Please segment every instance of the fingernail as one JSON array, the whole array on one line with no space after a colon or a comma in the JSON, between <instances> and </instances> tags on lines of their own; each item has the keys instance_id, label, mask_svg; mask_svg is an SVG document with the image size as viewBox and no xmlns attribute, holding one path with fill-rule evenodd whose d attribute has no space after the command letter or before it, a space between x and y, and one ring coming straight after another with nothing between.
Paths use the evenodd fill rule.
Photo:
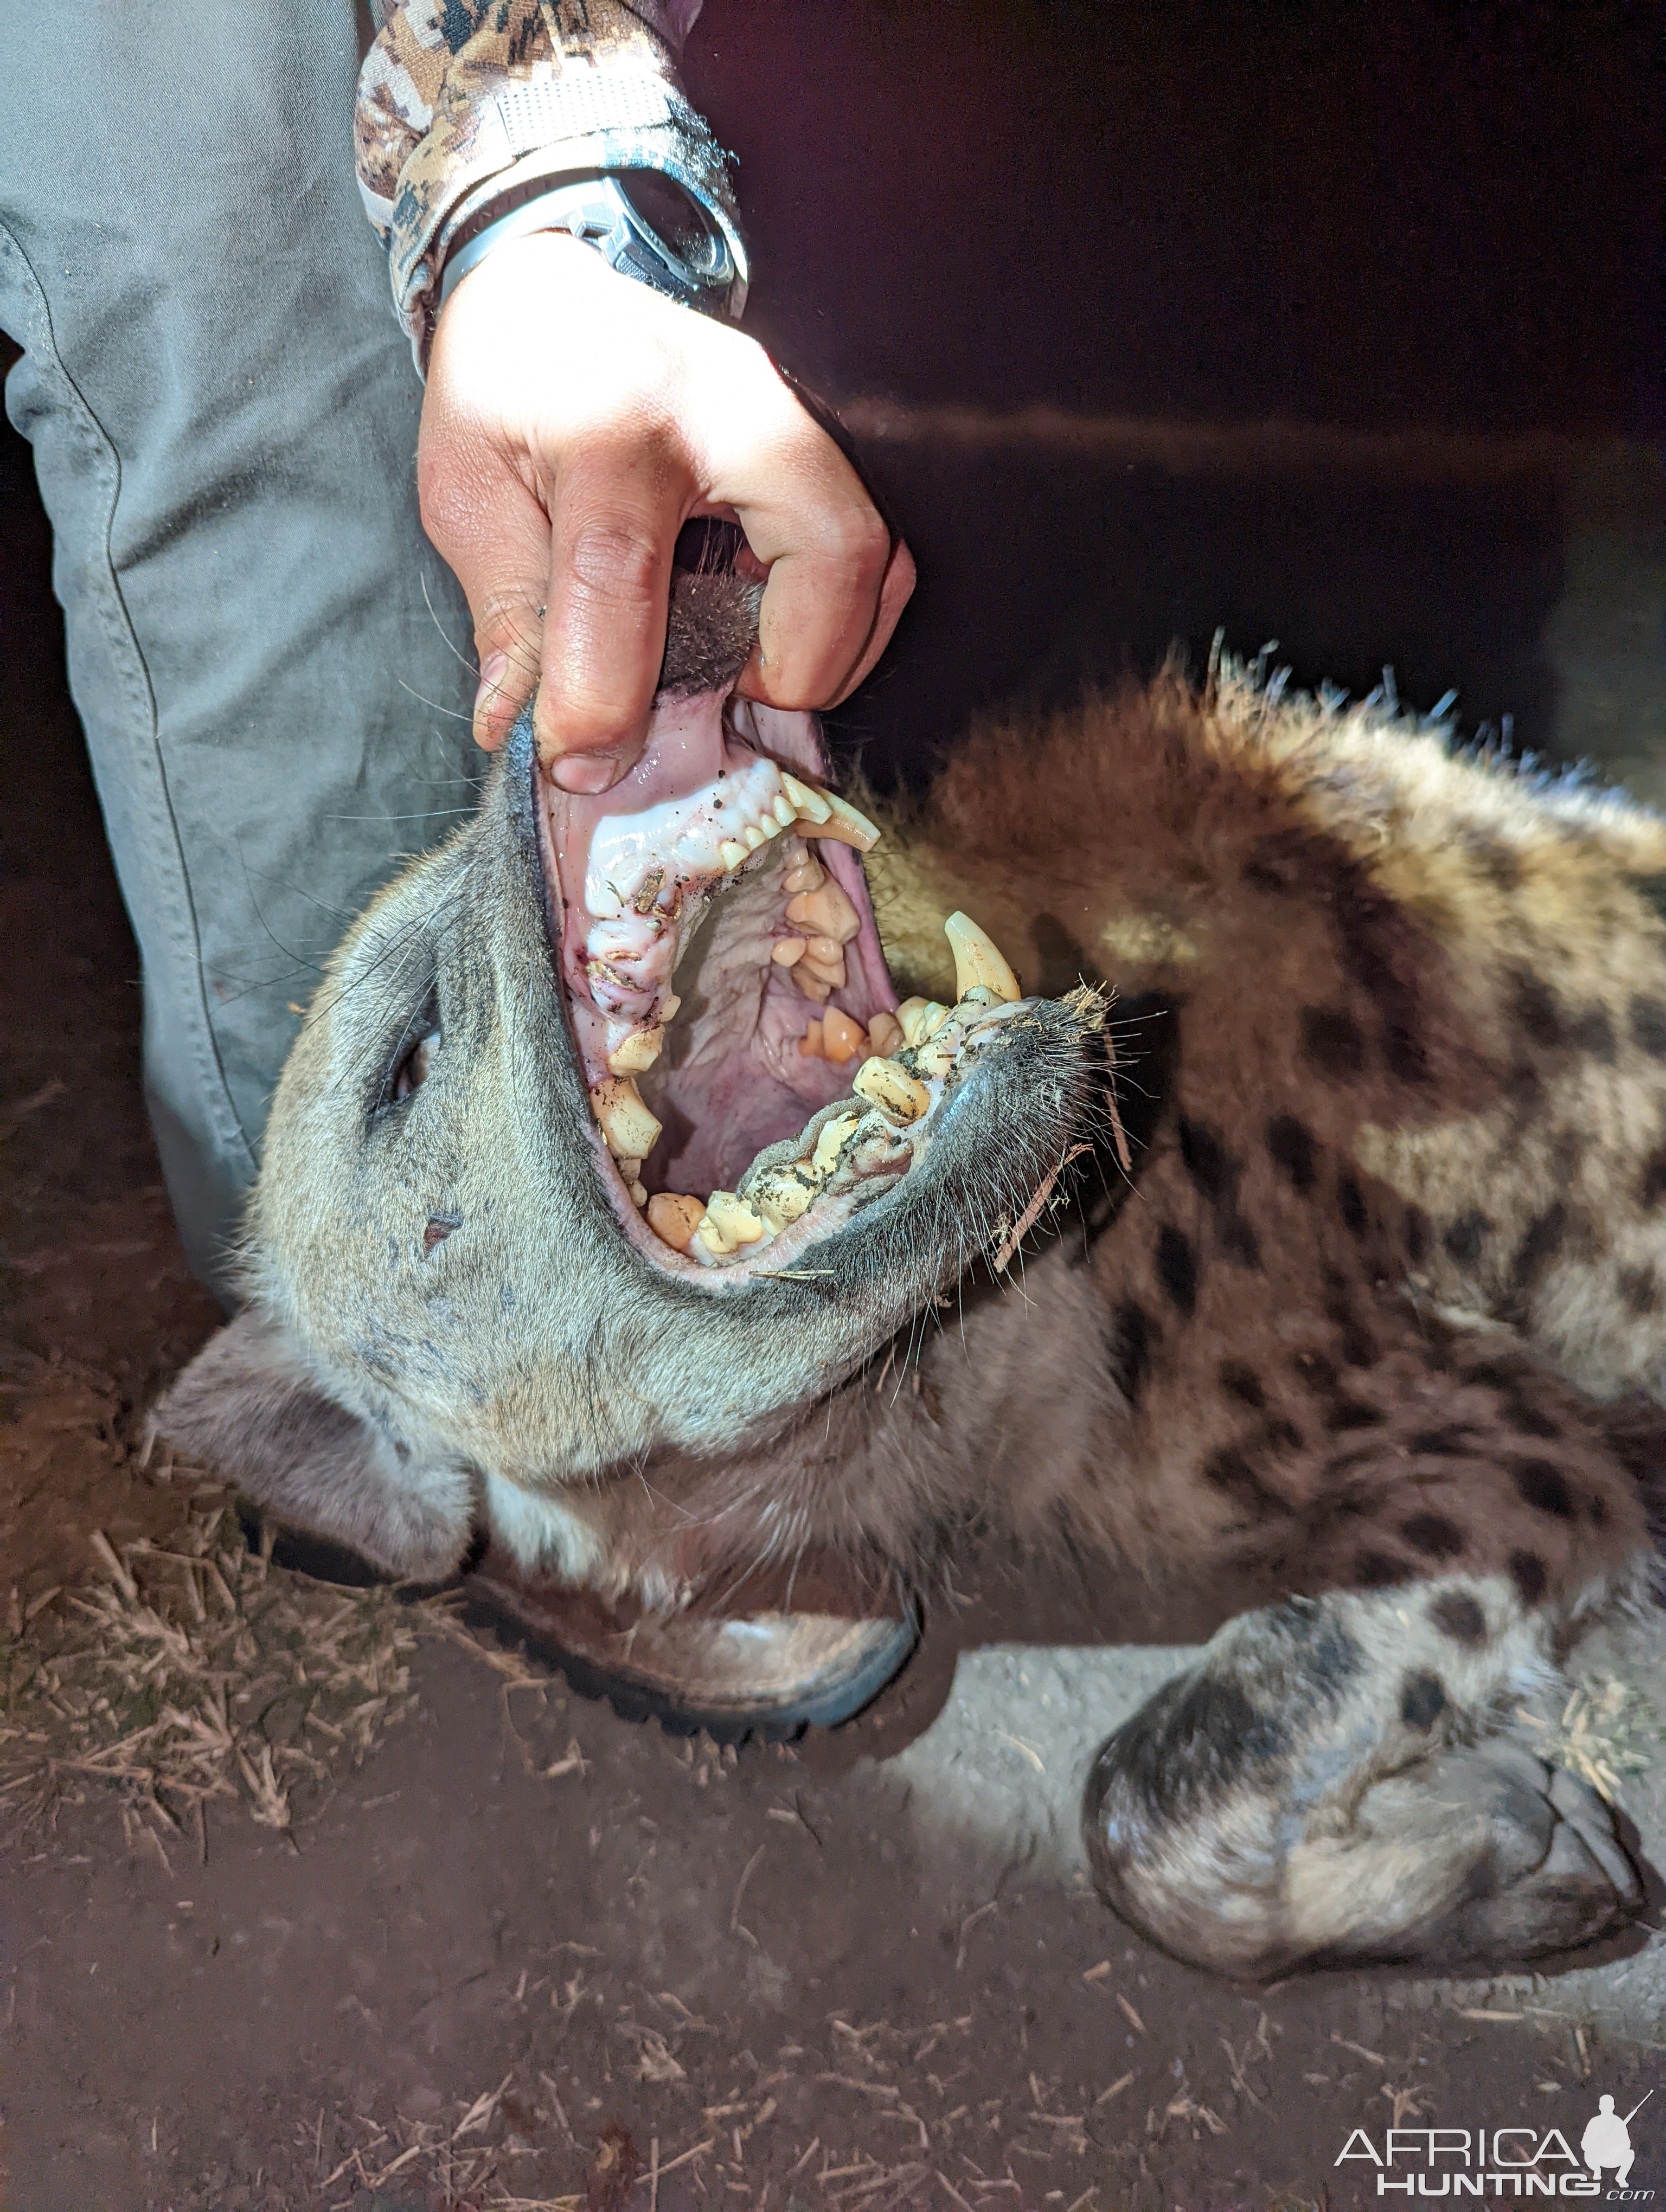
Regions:
<instances>
[{"instance_id":1,"label":"fingernail","mask_svg":"<svg viewBox=\"0 0 1666 2212\"><path fill-rule=\"evenodd\" d=\"M500 684L507 667L507 653L495 651L481 665L475 707L477 714Z\"/></svg>"},{"instance_id":2,"label":"fingernail","mask_svg":"<svg viewBox=\"0 0 1666 2212\"><path fill-rule=\"evenodd\" d=\"M557 757L551 772L555 781L562 789L577 795L596 795L611 788L620 775L620 763L611 756L593 752L565 754Z\"/></svg>"}]
</instances>

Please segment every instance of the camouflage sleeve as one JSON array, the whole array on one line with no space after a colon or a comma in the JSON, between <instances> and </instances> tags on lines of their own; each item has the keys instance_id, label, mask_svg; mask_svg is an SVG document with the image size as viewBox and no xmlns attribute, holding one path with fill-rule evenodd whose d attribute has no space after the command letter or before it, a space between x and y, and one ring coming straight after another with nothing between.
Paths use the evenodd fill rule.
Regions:
<instances>
[{"instance_id":1,"label":"camouflage sleeve","mask_svg":"<svg viewBox=\"0 0 1666 2212\"><path fill-rule=\"evenodd\" d=\"M355 147L361 192L371 220L388 246L394 305L423 364L438 307L439 279L452 236L502 192L580 168L651 167L669 175L730 224L735 211L725 156L676 82L675 58L702 3L698 0L387 0L378 34L359 73Z\"/></svg>"}]
</instances>

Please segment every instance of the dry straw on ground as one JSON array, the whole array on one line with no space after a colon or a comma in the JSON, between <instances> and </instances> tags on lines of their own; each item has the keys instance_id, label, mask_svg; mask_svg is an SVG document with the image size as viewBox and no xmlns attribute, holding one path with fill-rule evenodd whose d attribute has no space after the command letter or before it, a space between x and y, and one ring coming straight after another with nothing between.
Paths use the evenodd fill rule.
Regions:
<instances>
[{"instance_id":1,"label":"dry straw on ground","mask_svg":"<svg viewBox=\"0 0 1666 2212\"><path fill-rule=\"evenodd\" d=\"M13 1590L0 1643L0 1813L11 1825L50 1822L60 1805L104 1790L115 1794L131 1842L167 1854L173 1838L189 1833L205 1848L205 1808L216 1799L243 1806L258 1823L286 1832L412 1703L408 1663L417 1638L410 1611L388 1590L338 1590L286 1574L246 1547L224 1491L216 1486L195 1492L174 1537L164 1546L141 1540L116 1548L98 1531L89 1540L96 1579L82 1589L47 1593L25 1612Z\"/></svg>"}]
</instances>

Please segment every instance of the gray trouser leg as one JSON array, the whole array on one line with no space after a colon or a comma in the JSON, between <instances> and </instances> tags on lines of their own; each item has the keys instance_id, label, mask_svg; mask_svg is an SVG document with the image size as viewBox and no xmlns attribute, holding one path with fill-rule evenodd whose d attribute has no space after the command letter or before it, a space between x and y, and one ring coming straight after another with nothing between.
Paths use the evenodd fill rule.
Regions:
<instances>
[{"instance_id":1,"label":"gray trouser leg","mask_svg":"<svg viewBox=\"0 0 1666 2212\"><path fill-rule=\"evenodd\" d=\"M142 951L147 1096L180 1228L198 1272L221 1285L271 1092L319 963L401 853L430 843L469 801L477 760L464 721L474 680L444 635L469 650L469 622L455 585L420 532L413 479L420 385L391 308L384 258L356 199L350 137L356 49L351 0L179 1L86 12L56 0L6 0L0 22L0 323L26 350L6 385L10 418L30 440L55 537L55 588L66 617L71 687L86 732L119 880Z\"/></svg>"}]
</instances>

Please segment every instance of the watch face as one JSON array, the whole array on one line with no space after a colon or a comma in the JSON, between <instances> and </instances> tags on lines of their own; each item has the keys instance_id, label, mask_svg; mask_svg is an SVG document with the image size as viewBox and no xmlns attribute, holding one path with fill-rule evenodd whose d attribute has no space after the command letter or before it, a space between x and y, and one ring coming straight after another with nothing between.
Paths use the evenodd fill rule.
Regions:
<instances>
[{"instance_id":1,"label":"watch face","mask_svg":"<svg viewBox=\"0 0 1666 2212\"><path fill-rule=\"evenodd\" d=\"M634 169L615 173L614 181L639 222L671 264L683 268L695 284L703 287L729 282L733 276L727 245L702 206L674 179L655 170Z\"/></svg>"}]
</instances>

